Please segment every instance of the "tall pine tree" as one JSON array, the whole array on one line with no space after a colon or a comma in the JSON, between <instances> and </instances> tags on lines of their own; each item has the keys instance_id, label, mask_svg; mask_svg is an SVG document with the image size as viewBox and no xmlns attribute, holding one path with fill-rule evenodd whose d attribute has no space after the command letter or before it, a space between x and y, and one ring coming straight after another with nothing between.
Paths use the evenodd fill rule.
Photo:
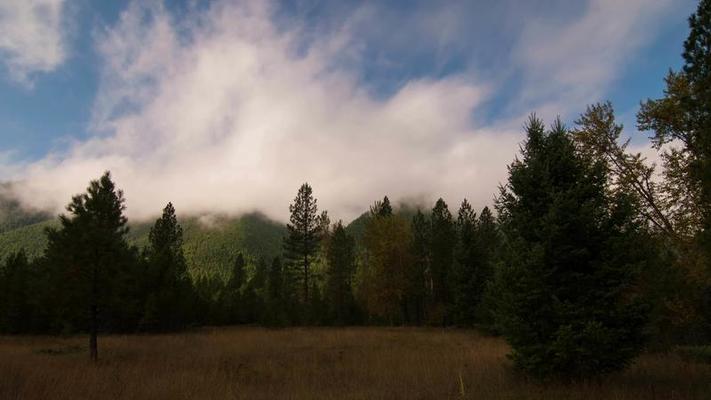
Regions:
<instances>
[{"instance_id":1,"label":"tall pine tree","mask_svg":"<svg viewBox=\"0 0 711 400\"><path fill-rule=\"evenodd\" d=\"M171 330L183 327L193 321L196 296L187 268L187 264L182 250L183 240L183 231L178 222L172 203L168 203L164 209L161 217L157 219L149 234L149 245L146 251L147 261L147 274L149 278L148 291L143 321L143 328L151 330Z\"/></svg>"},{"instance_id":2,"label":"tall pine tree","mask_svg":"<svg viewBox=\"0 0 711 400\"><path fill-rule=\"evenodd\" d=\"M300 188L293 202L289 208L291 214L290 222L287 226L287 235L284 241L284 256L289 266L299 271L298 275L302 290L302 300L304 304L309 304L309 297L311 266L313 261L317 256L323 228L322 220L318 213L317 201L313 196L312 188L308 183L304 183Z\"/></svg>"},{"instance_id":3,"label":"tall pine tree","mask_svg":"<svg viewBox=\"0 0 711 400\"><path fill-rule=\"evenodd\" d=\"M326 300L330 310L331 319L337 324L341 325L353 323L355 318L353 294L352 289L352 280L355 269L355 241L346 231L341 221L338 221L334 227L327 253L328 264L326 286Z\"/></svg>"},{"instance_id":4,"label":"tall pine tree","mask_svg":"<svg viewBox=\"0 0 711 400\"><path fill-rule=\"evenodd\" d=\"M451 295L450 284L451 275L454 258L454 251L456 243L456 236L453 218L444 200L439 198L432 210L430 221L431 226L430 247L430 262L432 281L431 316L431 323L446 324L450 322Z\"/></svg>"},{"instance_id":5,"label":"tall pine tree","mask_svg":"<svg viewBox=\"0 0 711 400\"><path fill-rule=\"evenodd\" d=\"M127 329L127 312L137 309L135 293L131 290L137 287L135 254L129 248L125 238L128 231L127 220L123 213L125 208L122 190L117 190L108 171L99 180L91 181L86 193L74 196L67 208L69 215L60 215L60 229L47 229L48 243L45 255L48 264L53 267L53 275L55 304L54 308L60 323L79 325L79 329L88 329L90 335L89 346L91 359L96 361L98 357L97 336L102 323L108 329Z\"/></svg>"}]
</instances>

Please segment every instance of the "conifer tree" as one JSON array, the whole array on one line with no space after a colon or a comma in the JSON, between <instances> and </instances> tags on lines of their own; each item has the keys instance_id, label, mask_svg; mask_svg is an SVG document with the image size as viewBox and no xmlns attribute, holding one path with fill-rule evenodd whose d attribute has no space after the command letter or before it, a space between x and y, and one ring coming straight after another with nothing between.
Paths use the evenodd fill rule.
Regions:
<instances>
[{"instance_id":1,"label":"conifer tree","mask_svg":"<svg viewBox=\"0 0 711 400\"><path fill-rule=\"evenodd\" d=\"M242 290L246 280L245 275L245 269L246 263L242 252L238 252L233 263L232 271L230 278L225 286L221 299L222 305L225 309L223 316L225 322L230 323L244 323L245 313L243 302Z\"/></svg>"},{"instance_id":2,"label":"conifer tree","mask_svg":"<svg viewBox=\"0 0 711 400\"><path fill-rule=\"evenodd\" d=\"M352 288L352 278L355 271L355 241L346 231L341 221L338 221L334 227L333 232L327 252L328 267L326 285L326 299L330 309L330 314L332 319L335 323L340 325L347 324L354 322L354 306Z\"/></svg>"},{"instance_id":3,"label":"conifer tree","mask_svg":"<svg viewBox=\"0 0 711 400\"><path fill-rule=\"evenodd\" d=\"M611 195L605 189L607 179L604 166L578 155L568 133L559 120L548 133L540 120L532 116L526 127L528 137L522 149L522 157L509 166L509 178L497 202L506 242L505 263L498 274L502 282L497 314L504 335L512 347L511 357L517 367L529 374L542 378L558 377L568 379L588 378L622 369L640 352L643 342L642 330L646 320L645 309L636 299L634 287L640 268L645 265L647 256L639 244L646 238L628 200L622 195Z\"/></svg>"},{"instance_id":4,"label":"conifer tree","mask_svg":"<svg viewBox=\"0 0 711 400\"><path fill-rule=\"evenodd\" d=\"M111 327L112 323L122 325L122 313L138 308L135 302L136 296L131 290L137 286L135 253L130 250L125 239L128 230L126 217L122 214L125 208L122 190L117 190L108 171L99 180L91 181L86 193L74 196L67 208L69 215L60 215L60 229L47 229L48 244L45 254L47 264L53 266L54 309L60 324L73 324L88 328L90 335L89 346L91 359L95 362L98 358L97 338L102 316L104 323ZM88 324L83 323L88 318Z\"/></svg>"},{"instance_id":5,"label":"conifer tree","mask_svg":"<svg viewBox=\"0 0 711 400\"><path fill-rule=\"evenodd\" d=\"M411 271L408 275L408 288L407 293L412 311L413 321L416 325L420 325L425 320L425 306L427 298L432 295L432 279L430 265L430 227L429 222L423 213L418 209L412 220L412 236L411 253L413 258Z\"/></svg>"},{"instance_id":6,"label":"conifer tree","mask_svg":"<svg viewBox=\"0 0 711 400\"><path fill-rule=\"evenodd\" d=\"M286 324L288 322L289 310L288 297L285 289L283 271L281 260L279 257L275 257L272 262L269 268L267 280L267 285L266 308L267 308L265 321L268 325L279 326Z\"/></svg>"},{"instance_id":7,"label":"conifer tree","mask_svg":"<svg viewBox=\"0 0 711 400\"><path fill-rule=\"evenodd\" d=\"M478 232L476 215L468 201L464 199L459 209L456 224L457 232L454 264L450 282L452 293L452 317L457 324L469 325L474 322L477 306L483 290L483 285L478 275L482 260L479 253Z\"/></svg>"},{"instance_id":8,"label":"conifer tree","mask_svg":"<svg viewBox=\"0 0 711 400\"><path fill-rule=\"evenodd\" d=\"M30 328L29 323L32 319L32 311L30 295L30 284L31 276L30 265L23 249L19 251L11 254L6 258L4 268L0 268L0 332L9 333L13 334L27 332Z\"/></svg>"},{"instance_id":9,"label":"conifer tree","mask_svg":"<svg viewBox=\"0 0 711 400\"><path fill-rule=\"evenodd\" d=\"M289 208L291 214L290 222L287 226L287 235L284 241L284 256L288 264L299 271L298 276L302 290L302 300L305 304L309 304L309 297L311 266L317 255L322 234L323 224L318 212L317 201L313 196L312 189L308 183L304 183L300 188L294 201Z\"/></svg>"},{"instance_id":10,"label":"conifer tree","mask_svg":"<svg viewBox=\"0 0 711 400\"><path fill-rule=\"evenodd\" d=\"M154 224L149 233L149 245L147 249L147 259L148 273L150 281L144 316L143 325L145 329L170 330L180 328L191 322L193 318L192 312L196 298L193 286L188 271L182 247L183 243L183 233L182 228L179 224L172 203L168 203L164 209L162 215Z\"/></svg>"},{"instance_id":11,"label":"conifer tree","mask_svg":"<svg viewBox=\"0 0 711 400\"><path fill-rule=\"evenodd\" d=\"M454 259L454 250L456 243L456 237L454 223L450 212L447 205L441 197L436 203L432 211L430 222L431 226L430 247L430 263L432 278L432 322L446 324L449 322L449 308L451 307L450 276Z\"/></svg>"}]
</instances>

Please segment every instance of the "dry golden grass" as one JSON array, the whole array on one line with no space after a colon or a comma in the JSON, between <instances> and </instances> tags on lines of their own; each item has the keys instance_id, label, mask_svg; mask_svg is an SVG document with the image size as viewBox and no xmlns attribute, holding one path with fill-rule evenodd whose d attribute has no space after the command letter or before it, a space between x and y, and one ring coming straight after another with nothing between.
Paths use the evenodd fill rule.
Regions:
<instances>
[{"instance_id":1,"label":"dry golden grass","mask_svg":"<svg viewBox=\"0 0 711 400\"><path fill-rule=\"evenodd\" d=\"M40 337L0 337L0 399L264 399L281 398L304 399L703 399L711 399L711 365L687 362L674 355L644 355L626 372L609 378L602 383L540 386L515 375L506 359L507 346L501 339L485 337L471 331L401 328L314 328L273 330L258 328L230 328L226 329L207 329L189 333L166 335L100 337L100 364L92 366L87 357L84 337L62 338Z\"/></svg>"}]
</instances>

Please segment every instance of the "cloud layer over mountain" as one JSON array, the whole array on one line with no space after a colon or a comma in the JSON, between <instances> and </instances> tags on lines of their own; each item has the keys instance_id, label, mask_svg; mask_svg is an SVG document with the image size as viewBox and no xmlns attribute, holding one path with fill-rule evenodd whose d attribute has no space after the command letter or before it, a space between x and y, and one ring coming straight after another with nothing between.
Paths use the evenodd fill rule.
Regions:
<instances>
[{"instance_id":1,"label":"cloud layer over mountain","mask_svg":"<svg viewBox=\"0 0 711 400\"><path fill-rule=\"evenodd\" d=\"M332 24L314 24L306 19L285 15L275 3L257 0L240 2L216 2L207 8L191 8L178 17L157 3L131 3L116 23L97 34L96 43L102 62L100 88L93 108L92 137L74 142L69 148L23 166L12 176L23 181L16 193L30 206L58 210L91 179L109 169L126 193L129 217L142 218L154 215L170 200L183 213L262 211L275 219L287 219L288 205L302 182L312 183L321 208L328 209L332 217L348 220L358 215L368 204L386 194L395 199L431 200L442 195L454 209L465 196L477 206L490 204L523 137L521 127L528 112L537 111L548 120L558 114L568 118L583 110L586 103L600 98L625 62L624 55L633 52L650 38L641 27L653 22L674 6L671 0L631 0L624 2L594 0L572 14L558 17L533 17L512 34L505 59L495 71L487 70L463 42L461 13L443 7L409 15L407 24L395 27L385 11L372 5L334 14ZM363 77L374 64L388 65L404 46L426 46L438 73L399 80L390 90L378 90ZM500 87L516 79L518 100L502 105L496 119L485 115ZM448 54L456 54L457 68L449 68ZM51 64L54 59L38 62L39 66ZM514 19L522 16L507 9Z\"/></svg>"}]
</instances>

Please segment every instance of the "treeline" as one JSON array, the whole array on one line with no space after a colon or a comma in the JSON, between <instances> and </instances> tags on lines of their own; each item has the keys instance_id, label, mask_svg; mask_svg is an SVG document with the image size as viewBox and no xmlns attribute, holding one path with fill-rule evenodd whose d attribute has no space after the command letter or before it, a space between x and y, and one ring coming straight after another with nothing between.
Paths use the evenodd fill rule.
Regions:
<instances>
[{"instance_id":1,"label":"treeline","mask_svg":"<svg viewBox=\"0 0 711 400\"><path fill-rule=\"evenodd\" d=\"M411 216L395 212L387 196L371 205L361 238L353 238L340 220L332 225L328 213L319 211L311 186L303 184L290 207L291 215L281 257L249 259L240 253L235 259L229 279L190 278L182 251L182 232L170 203L150 231L148 247L139 249L127 245L123 197L107 173L71 201L58 229L47 229L48 246L43 257L30 263L21 251L8 257L0 273L0 332L90 332L92 356L96 357L96 333L175 330L194 325L256 323L274 326L376 324L454 326L479 326L504 336L511 345L515 366L537 377L583 378L622 369L646 346L711 342L711 57L711 1L703 0L690 20L691 32L684 49L685 64L681 72L670 72L664 98L643 102L637 118L640 130L651 131L654 148L661 152L661 171L628 150L610 103L592 104L570 129L557 120L549 127L533 115L525 125L526 139L495 201L496 215L486 207L478 212L464 199L455 213L443 199Z\"/></svg>"}]
</instances>

